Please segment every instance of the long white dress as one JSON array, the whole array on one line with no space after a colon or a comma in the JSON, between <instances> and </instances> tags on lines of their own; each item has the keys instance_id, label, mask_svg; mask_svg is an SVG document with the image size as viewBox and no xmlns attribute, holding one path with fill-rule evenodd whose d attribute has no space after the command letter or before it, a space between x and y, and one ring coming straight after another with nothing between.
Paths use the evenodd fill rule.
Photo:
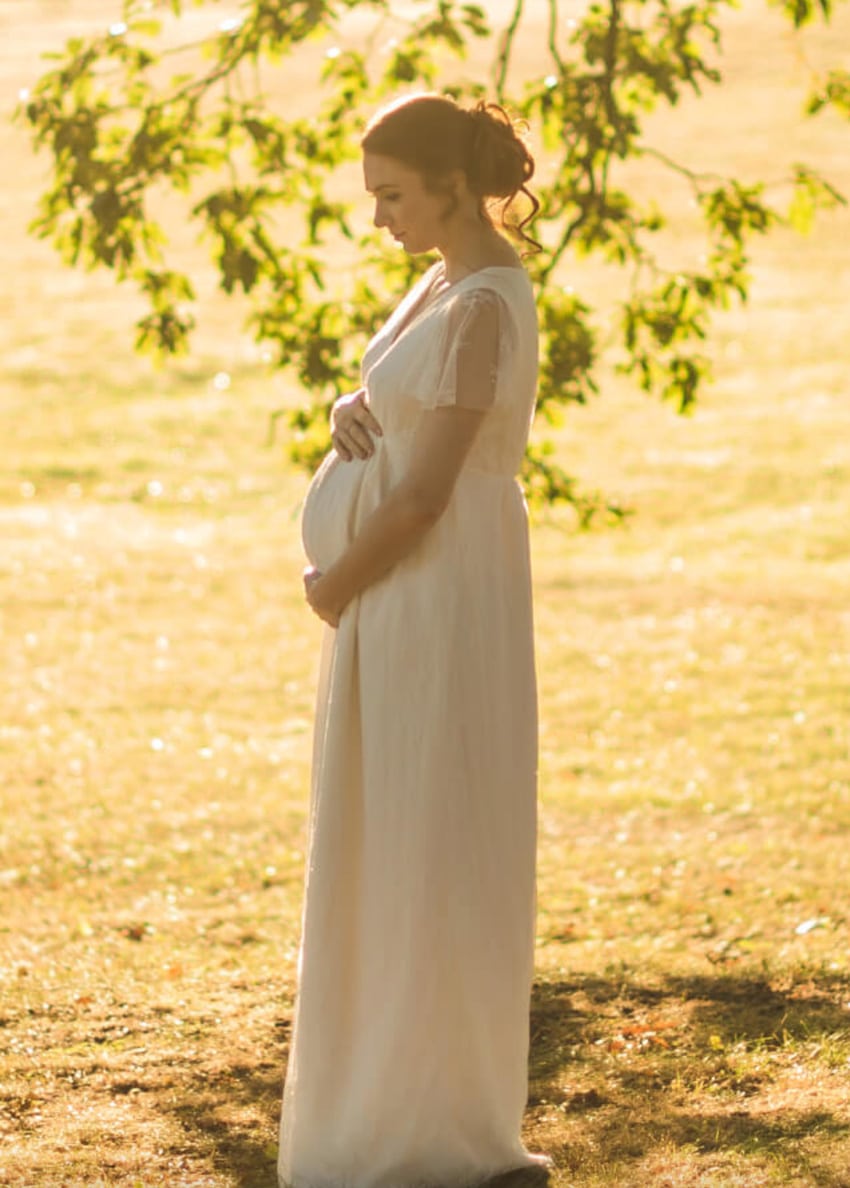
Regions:
<instances>
[{"instance_id":1,"label":"long white dress","mask_svg":"<svg viewBox=\"0 0 850 1188\"><path fill-rule=\"evenodd\" d=\"M537 323L532 288L522 268L481 269L448 288L439 263L421 278L367 348L361 373L370 404L385 431L369 460L344 462L331 453L311 483L301 520L305 549L319 569L331 563L407 468L415 428L426 409L451 403L490 404L444 514L410 555L346 607L337 630L326 630L319 677L308 861L297 1003L283 1102L278 1173L282 1188L459 1188L534 1162L521 1143L520 1126L527 1094L528 1019L533 960L537 721L526 504L517 477L533 412L537 373ZM484 307L498 316L498 358L475 359L475 317Z\"/></svg>"}]
</instances>

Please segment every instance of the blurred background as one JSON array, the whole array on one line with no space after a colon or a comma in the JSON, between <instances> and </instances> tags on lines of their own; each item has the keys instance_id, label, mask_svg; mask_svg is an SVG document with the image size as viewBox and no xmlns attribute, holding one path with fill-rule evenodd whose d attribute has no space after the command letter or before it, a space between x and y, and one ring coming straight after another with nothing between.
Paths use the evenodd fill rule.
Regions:
<instances>
[{"instance_id":1,"label":"blurred background","mask_svg":"<svg viewBox=\"0 0 850 1188\"><path fill-rule=\"evenodd\" d=\"M268 438L270 414L305 399L243 328L246 305L217 291L215 272L177 214L169 225L175 259L197 278L199 325L189 354L158 367L132 350L139 299L108 275L64 268L51 247L26 233L48 174L23 125L0 121L0 400L4 438L0 474L0 1024L3 1030L0 1169L8 1185L267 1185L269 1180L298 941L315 667L321 627L302 606L298 512L307 479ZM709 343L715 379L689 418L639 393L604 360L599 397L551 432L565 468L633 509L625 526L582 535L556 510L535 518L534 551L541 709L540 937L530 1141L559 1153L555 1184L843 1184L850 1149L846 1100L850 795L850 628L847 496L850 473L850 236L846 208L820 215L808 236L780 227L754 247L750 303L717 316ZM850 11L796 35L779 11L750 0L724 14L723 86L649 120L652 143L691 166L785 186L790 163L805 160L850 195L850 125L834 111L806 121L801 107L818 72L850 63ZM0 0L0 84L7 117L45 67L40 55L120 18L117 0ZM668 182L669 250L685 261L702 250L688 191ZM273 103L309 103L309 79L328 46L319 43L276 75ZM603 305L617 279L592 261L565 260L562 283ZM548 9L529 3L519 57L532 72ZM230 11L222 4L191 9L179 37L202 37ZM346 178L358 231L371 217L354 169ZM656 174L632 164L630 190L651 196ZM456 69L473 75L493 46Z\"/></svg>"}]
</instances>

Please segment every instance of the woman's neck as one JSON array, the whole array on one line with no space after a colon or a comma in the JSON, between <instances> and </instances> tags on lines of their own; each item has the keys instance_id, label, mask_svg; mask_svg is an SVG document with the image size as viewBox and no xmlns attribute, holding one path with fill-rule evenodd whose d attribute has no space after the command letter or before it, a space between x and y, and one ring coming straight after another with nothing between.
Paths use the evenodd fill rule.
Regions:
<instances>
[{"instance_id":1,"label":"woman's neck","mask_svg":"<svg viewBox=\"0 0 850 1188\"><path fill-rule=\"evenodd\" d=\"M438 247L443 259L444 274L449 285L456 283L472 273L487 267L501 266L510 267L522 267L517 254L511 246L492 226L483 224L477 218L474 223L464 223Z\"/></svg>"}]
</instances>

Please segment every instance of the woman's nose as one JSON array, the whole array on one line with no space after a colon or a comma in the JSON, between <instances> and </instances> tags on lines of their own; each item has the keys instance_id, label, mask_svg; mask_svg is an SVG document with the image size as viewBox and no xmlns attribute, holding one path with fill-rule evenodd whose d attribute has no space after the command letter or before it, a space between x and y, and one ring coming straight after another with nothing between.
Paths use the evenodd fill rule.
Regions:
<instances>
[{"instance_id":1,"label":"woman's nose","mask_svg":"<svg viewBox=\"0 0 850 1188\"><path fill-rule=\"evenodd\" d=\"M376 204L373 222L376 228L380 228L387 225L385 214L380 204Z\"/></svg>"}]
</instances>

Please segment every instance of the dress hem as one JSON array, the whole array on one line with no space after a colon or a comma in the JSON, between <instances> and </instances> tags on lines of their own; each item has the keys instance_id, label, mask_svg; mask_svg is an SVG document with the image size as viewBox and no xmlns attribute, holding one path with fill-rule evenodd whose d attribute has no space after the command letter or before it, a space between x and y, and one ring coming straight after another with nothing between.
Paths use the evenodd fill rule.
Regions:
<instances>
[{"instance_id":1,"label":"dress hem","mask_svg":"<svg viewBox=\"0 0 850 1188\"><path fill-rule=\"evenodd\" d=\"M531 1175L537 1173L535 1180L551 1173L553 1166L551 1158L544 1155L529 1155L527 1161L521 1163L489 1170L478 1174L471 1178L443 1179L438 1182L432 1179L424 1179L397 1181L392 1182L392 1188L485 1188L492 1184L493 1188L505 1178L520 1175L524 1173ZM317 1180L298 1176L293 1179L285 1179L279 1176L277 1183L279 1188L369 1188L361 1181L347 1180Z\"/></svg>"}]
</instances>

